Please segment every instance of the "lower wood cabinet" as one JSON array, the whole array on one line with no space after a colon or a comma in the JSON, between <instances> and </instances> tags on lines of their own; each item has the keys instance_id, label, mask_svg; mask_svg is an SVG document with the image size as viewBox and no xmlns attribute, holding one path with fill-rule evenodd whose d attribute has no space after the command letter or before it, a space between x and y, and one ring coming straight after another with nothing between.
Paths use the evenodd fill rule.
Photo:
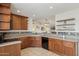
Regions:
<instances>
[{"instance_id":1,"label":"lower wood cabinet","mask_svg":"<svg viewBox=\"0 0 79 59\"><path fill-rule=\"evenodd\" d=\"M54 40L56 39L50 38L48 41L48 48L50 51L54 51L54 42L55 44Z\"/></svg>"},{"instance_id":2,"label":"lower wood cabinet","mask_svg":"<svg viewBox=\"0 0 79 59\"><path fill-rule=\"evenodd\" d=\"M76 55L75 44L75 42L66 41L58 39L53 38L49 38L49 45L48 43L49 47L49 50L58 54L61 55L73 56Z\"/></svg>"},{"instance_id":3,"label":"lower wood cabinet","mask_svg":"<svg viewBox=\"0 0 79 59\"><path fill-rule=\"evenodd\" d=\"M0 56L20 56L21 54L21 47L20 43L16 43L18 44L13 44L0 47Z\"/></svg>"},{"instance_id":4,"label":"lower wood cabinet","mask_svg":"<svg viewBox=\"0 0 79 59\"><path fill-rule=\"evenodd\" d=\"M42 38L40 37L34 37L33 43L33 47L42 47Z\"/></svg>"},{"instance_id":5,"label":"lower wood cabinet","mask_svg":"<svg viewBox=\"0 0 79 59\"><path fill-rule=\"evenodd\" d=\"M75 51L76 52L75 42L65 41L64 42L64 51L65 55L67 55L71 56L72 54L72 56L76 55Z\"/></svg>"},{"instance_id":6,"label":"lower wood cabinet","mask_svg":"<svg viewBox=\"0 0 79 59\"><path fill-rule=\"evenodd\" d=\"M22 49L29 47L41 47L42 46L41 37L37 37L39 36L35 37L37 36L33 37L35 36L31 36L27 37L23 37L19 39L22 41L21 46Z\"/></svg>"},{"instance_id":7,"label":"lower wood cabinet","mask_svg":"<svg viewBox=\"0 0 79 59\"><path fill-rule=\"evenodd\" d=\"M55 52L61 55L65 53L64 52L63 40L55 39L54 42L54 52Z\"/></svg>"},{"instance_id":8,"label":"lower wood cabinet","mask_svg":"<svg viewBox=\"0 0 79 59\"><path fill-rule=\"evenodd\" d=\"M28 46L28 38L26 37L22 37L21 39L20 37L21 43L21 48L24 49L22 48L27 48Z\"/></svg>"}]
</instances>

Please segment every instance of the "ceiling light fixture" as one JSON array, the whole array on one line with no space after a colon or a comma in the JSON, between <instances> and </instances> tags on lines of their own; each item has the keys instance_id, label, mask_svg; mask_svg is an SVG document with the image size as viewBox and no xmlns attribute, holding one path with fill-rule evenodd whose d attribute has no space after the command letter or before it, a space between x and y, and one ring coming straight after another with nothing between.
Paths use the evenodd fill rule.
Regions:
<instances>
[{"instance_id":1,"label":"ceiling light fixture","mask_svg":"<svg viewBox=\"0 0 79 59\"><path fill-rule=\"evenodd\" d=\"M18 13L22 11L18 10L17 10Z\"/></svg>"},{"instance_id":2,"label":"ceiling light fixture","mask_svg":"<svg viewBox=\"0 0 79 59\"><path fill-rule=\"evenodd\" d=\"M51 6L48 8L53 9L53 7Z\"/></svg>"}]
</instances>

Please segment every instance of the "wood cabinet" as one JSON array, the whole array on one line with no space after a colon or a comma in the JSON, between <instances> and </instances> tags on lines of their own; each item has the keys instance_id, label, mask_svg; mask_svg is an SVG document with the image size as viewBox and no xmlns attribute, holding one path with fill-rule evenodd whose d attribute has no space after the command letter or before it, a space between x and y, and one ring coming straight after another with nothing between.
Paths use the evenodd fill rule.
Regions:
<instances>
[{"instance_id":1,"label":"wood cabinet","mask_svg":"<svg viewBox=\"0 0 79 59\"><path fill-rule=\"evenodd\" d=\"M33 47L42 47L42 41L41 37L37 37L39 36L35 37L34 38L33 43Z\"/></svg>"},{"instance_id":2,"label":"wood cabinet","mask_svg":"<svg viewBox=\"0 0 79 59\"><path fill-rule=\"evenodd\" d=\"M49 41L49 50L54 52L60 55L64 54L64 49L63 44L63 40L56 39L54 38L50 38Z\"/></svg>"},{"instance_id":3,"label":"wood cabinet","mask_svg":"<svg viewBox=\"0 0 79 59\"><path fill-rule=\"evenodd\" d=\"M0 56L20 56L21 54L21 50L20 43L16 44L7 45L2 47L0 47Z\"/></svg>"},{"instance_id":4,"label":"wood cabinet","mask_svg":"<svg viewBox=\"0 0 79 59\"><path fill-rule=\"evenodd\" d=\"M11 7L11 3L0 3L0 5L5 7L10 8Z\"/></svg>"},{"instance_id":5,"label":"wood cabinet","mask_svg":"<svg viewBox=\"0 0 79 59\"><path fill-rule=\"evenodd\" d=\"M54 42L54 51L59 54L61 55L64 54L64 49L63 44L63 40L55 39Z\"/></svg>"},{"instance_id":6,"label":"wood cabinet","mask_svg":"<svg viewBox=\"0 0 79 59\"><path fill-rule=\"evenodd\" d=\"M75 46L75 42L73 42L62 40L53 38L49 38L49 50L58 54L61 55L73 56L76 55L76 51L75 48L76 50Z\"/></svg>"},{"instance_id":7,"label":"wood cabinet","mask_svg":"<svg viewBox=\"0 0 79 59\"><path fill-rule=\"evenodd\" d=\"M3 22L10 22L10 15L0 14L0 21Z\"/></svg>"},{"instance_id":8,"label":"wood cabinet","mask_svg":"<svg viewBox=\"0 0 79 59\"><path fill-rule=\"evenodd\" d=\"M21 29L23 30L27 30L28 28L28 22L27 17L21 17Z\"/></svg>"},{"instance_id":9,"label":"wood cabinet","mask_svg":"<svg viewBox=\"0 0 79 59\"><path fill-rule=\"evenodd\" d=\"M76 55L75 51L76 52L75 46L75 42L65 41L64 42L64 51L65 55L74 56Z\"/></svg>"},{"instance_id":10,"label":"wood cabinet","mask_svg":"<svg viewBox=\"0 0 79 59\"><path fill-rule=\"evenodd\" d=\"M4 7L5 6L0 6L0 13L6 14L10 14L11 13L10 8Z\"/></svg>"},{"instance_id":11,"label":"wood cabinet","mask_svg":"<svg viewBox=\"0 0 79 59\"><path fill-rule=\"evenodd\" d=\"M48 44L48 48L50 51L54 51L54 42L55 44L54 40L56 39L50 38L49 37Z\"/></svg>"},{"instance_id":12,"label":"wood cabinet","mask_svg":"<svg viewBox=\"0 0 79 59\"><path fill-rule=\"evenodd\" d=\"M0 3L0 30L9 30L10 29L10 14L11 14L11 11L9 7L10 7L10 4L7 3ZM9 7L8 7L9 6Z\"/></svg>"},{"instance_id":13,"label":"wood cabinet","mask_svg":"<svg viewBox=\"0 0 79 59\"><path fill-rule=\"evenodd\" d=\"M4 22L2 23L1 21L0 25L0 29L5 30L10 29L10 23L6 23Z\"/></svg>"},{"instance_id":14,"label":"wood cabinet","mask_svg":"<svg viewBox=\"0 0 79 59\"><path fill-rule=\"evenodd\" d=\"M12 24L12 29L15 30L21 30L21 18L20 17L16 15L12 15L12 22L11 20Z\"/></svg>"},{"instance_id":15,"label":"wood cabinet","mask_svg":"<svg viewBox=\"0 0 79 59\"><path fill-rule=\"evenodd\" d=\"M27 37L23 37L19 39L22 41L21 48L24 49L22 48L33 47L41 47L42 46L41 37L34 37L31 36Z\"/></svg>"},{"instance_id":16,"label":"wood cabinet","mask_svg":"<svg viewBox=\"0 0 79 59\"><path fill-rule=\"evenodd\" d=\"M27 18L29 17L26 17L18 15L13 14L11 15L12 21L12 29L15 30L27 30Z\"/></svg>"},{"instance_id":17,"label":"wood cabinet","mask_svg":"<svg viewBox=\"0 0 79 59\"><path fill-rule=\"evenodd\" d=\"M28 47L32 47L33 46L33 42L34 38L32 37L24 37L20 38L20 39L22 43L21 44L21 48L23 49Z\"/></svg>"}]
</instances>

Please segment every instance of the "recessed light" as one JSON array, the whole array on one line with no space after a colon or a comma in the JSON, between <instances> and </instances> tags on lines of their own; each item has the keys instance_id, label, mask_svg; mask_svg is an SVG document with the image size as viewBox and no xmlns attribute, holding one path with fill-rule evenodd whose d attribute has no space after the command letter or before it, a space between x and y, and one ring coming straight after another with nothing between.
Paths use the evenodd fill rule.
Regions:
<instances>
[{"instance_id":1,"label":"recessed light","mask_svg":"<svg viewBox=\"0 0 79 59\"><path fill-rule=\"evenodd\" d=\"M18 10L17 10L18 13L22 11Z\"/></svg>"},{"instance_id":2,"label":"recessed light","mask_svg":"<svg viewBox=\"0 0 79 59\"><path fill-rule=\"evenodd\" d=\"M53 9L53 6L48 7L51 9Z\"/></svg>"}]
</instances>

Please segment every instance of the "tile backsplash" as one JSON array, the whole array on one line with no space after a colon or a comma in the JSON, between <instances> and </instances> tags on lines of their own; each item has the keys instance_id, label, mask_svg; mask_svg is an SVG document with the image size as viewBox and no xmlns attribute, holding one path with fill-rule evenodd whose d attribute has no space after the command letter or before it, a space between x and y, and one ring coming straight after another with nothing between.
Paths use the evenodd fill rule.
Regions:
<instances>
[{"instance_id":1,"label":"tile backsplash","mask_svg":"<svg viewBox=\"0 0 79 59\"><path fill-rule=\"evenodd\" d=\"M77 32L58 32L58 35L61 35L63 37L64 35L65 39L79 39L79 33Z\"/></svg>"}]
</instances>

